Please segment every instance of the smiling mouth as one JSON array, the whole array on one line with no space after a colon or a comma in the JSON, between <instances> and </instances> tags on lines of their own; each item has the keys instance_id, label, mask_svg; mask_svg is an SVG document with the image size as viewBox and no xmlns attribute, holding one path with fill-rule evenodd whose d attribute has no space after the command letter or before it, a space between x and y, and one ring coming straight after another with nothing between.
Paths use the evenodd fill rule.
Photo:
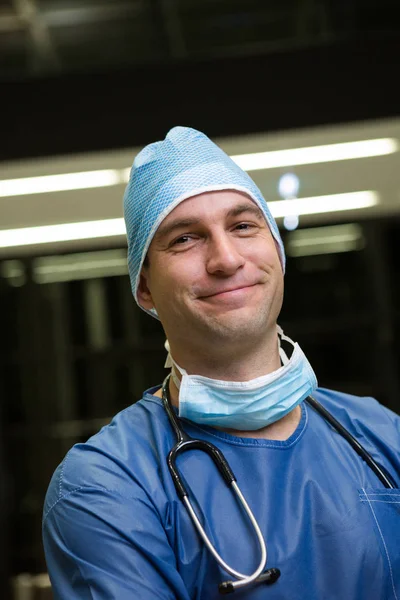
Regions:
<instances>
[{"instance_id":1,"label":"smiling mouth","mask_svg":"<svg viewBox=\"0 0 400 600\"><path fill-rule=\"evenodd\" d=\"M252 287L257 284L250 284L252 285L240 286L238 287L220 291L209 295L200 297L200 299L205 299L236 293L234 292L239 292L243 290L246 290Z\"/></svg>"}]
</instances>

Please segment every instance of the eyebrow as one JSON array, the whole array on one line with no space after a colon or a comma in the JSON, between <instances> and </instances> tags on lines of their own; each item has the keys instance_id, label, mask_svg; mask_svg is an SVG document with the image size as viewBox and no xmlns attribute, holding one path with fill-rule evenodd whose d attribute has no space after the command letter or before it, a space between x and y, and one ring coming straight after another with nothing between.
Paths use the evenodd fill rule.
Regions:
<instances>
[{"instance_id":1,"label":"eyebrow","mask_svg":"<svg viewBox=\"0 0 400 600\"><path fill-rule=\"evenodd\" d=\"M201 219L195 218L187 218L185 219L176 219L166 224L160 226L157 231L155 237L158 240L171 234L176 230L198 225L201 221ZM228 211L226 215L227 218L239 216L244 213L250 213L260 219L265 220L263 213L256 204L252 203L252 204L245 203L236 206Z\"/></svg>"},{"instance_id":2,"label":"eyebrow","mask_svg":"<svg viewBox=\"0 0 400 600\"><path fill-rule=\"evenodd\" d=\"M228 212L227 216L234 217L241 215L242 213L249 212L260 219L265 220L264 215L261 210L256 204L252 202L251 204L246 203L238 205L229 211Z\"/></svg>"},{"instance_id":3,"label":"eyebrow","mask_svg":"<svg viewBox=\"0 0 400 600\"><path fill-rule=\"evenodd\" d=\"M155 239L160 239L167 236L177 229L185 228L190 227L197 224L201 221L199 219L191 218L186 219L177 219L170 222L164 225L160 225L155 235Z\"/></svg>"}]
</instances>

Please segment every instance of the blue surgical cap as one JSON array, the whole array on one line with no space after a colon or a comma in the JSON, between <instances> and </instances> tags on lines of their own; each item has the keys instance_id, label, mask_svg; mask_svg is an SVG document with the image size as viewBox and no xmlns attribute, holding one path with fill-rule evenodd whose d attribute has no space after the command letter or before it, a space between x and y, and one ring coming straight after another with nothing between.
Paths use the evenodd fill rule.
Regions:
<instances>
[{"instance_id":1,"label":"blue surgical cap","mask_svg":"<svg viewBox=\"0 0 400 600\"><path fill-rule=\"evenodd\" d=\"M178 126L171 129L164 140L150 144L142 149L134 160L129 181L124 194L124 214L127 234L128 250L128 265L132 291L136 301L140 306L137 295L141 269L150 244L158 228L167 215L181 202L191 197L205 192L230 189L245 193L256 203L263 213L273 236L276 241L283 270L285 266L285 256L284 249L277 225L260 191L248 174L244 171L221 149L204 134L192 128ZM156 310L146 311L157 317Z\"/></svg>"}]
</instances>

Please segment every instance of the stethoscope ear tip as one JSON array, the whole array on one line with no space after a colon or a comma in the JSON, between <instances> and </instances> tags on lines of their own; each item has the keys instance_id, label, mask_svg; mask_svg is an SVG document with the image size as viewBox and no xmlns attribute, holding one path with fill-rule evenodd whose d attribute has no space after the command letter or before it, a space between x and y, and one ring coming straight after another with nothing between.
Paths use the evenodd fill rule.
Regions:
<instances>
[{"instance_id":1,"label":"stethoscope ear tip","mask_svg":"<svg viewBox=\"0 0 400 600\"><path fill-rule=\"evenodd\" d=\"M221 595L225 595L231 593L235 591L234 588L232 581L227 581L220 583L218 587L219 592Z\"/></svg>"}]
</instances>

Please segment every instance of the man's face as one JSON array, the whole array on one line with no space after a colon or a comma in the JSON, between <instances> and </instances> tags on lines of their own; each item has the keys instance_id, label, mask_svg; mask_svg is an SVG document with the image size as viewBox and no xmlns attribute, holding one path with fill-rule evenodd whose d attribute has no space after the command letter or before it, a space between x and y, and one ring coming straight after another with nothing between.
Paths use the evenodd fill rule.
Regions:
<instances>
[{"instance_id":1,"label":"man's face","mask_svg":"<svg viewBox=\"0 0 400 600\"><path fill-rule=\"evenodd\" d=\"M140 304L147 309L155 307L174 352L174 357L178 360L176 349L182 354L186 349L199 347L204 350L209 344L224 343L239 343L244 339L258 339L274 329L283 300L283 274L275 242L263 215L255 203L246 195L235 191L225 190L197 195L182 202L164 219L152 241L148 253L149 265L143 268L138 293Z\"/></svg>"}]
</instances>

